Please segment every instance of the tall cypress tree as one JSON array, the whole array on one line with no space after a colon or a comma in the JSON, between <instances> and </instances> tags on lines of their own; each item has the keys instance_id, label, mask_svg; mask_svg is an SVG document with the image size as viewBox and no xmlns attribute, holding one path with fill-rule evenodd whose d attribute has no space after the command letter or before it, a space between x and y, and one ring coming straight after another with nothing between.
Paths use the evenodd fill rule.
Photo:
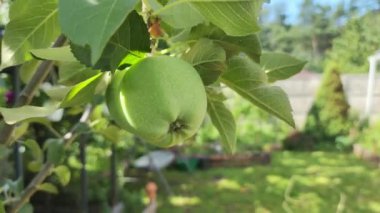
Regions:
<instances>
[{"instance_id":1,"label":"tall cypress tree","mask_svg":"<svg viewBox=\"0 0 380 213\"><path fill-rule=\"evenodd\" d=\"M319 142L328 142L335 141L336 136L348 134L350 126L349 111L350 107L346 98L341 80L339 71L335 69L328 69L324 74L322 82L317 94L317 96L308 114L305 126L304 132L312 137Z\"/></svg>"}]
</instances>

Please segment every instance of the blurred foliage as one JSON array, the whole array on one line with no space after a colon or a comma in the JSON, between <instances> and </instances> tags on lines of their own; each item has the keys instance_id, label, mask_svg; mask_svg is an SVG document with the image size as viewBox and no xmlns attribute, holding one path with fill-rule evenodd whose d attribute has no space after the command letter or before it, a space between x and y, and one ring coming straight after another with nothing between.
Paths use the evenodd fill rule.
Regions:
<instances>
[{"instance_id":1,"label":"blurred foliage","mask_svg":"<svg viewBox=\"0 0 380 213\"><path fill-rule=\"evenodd\" d=\"M264 13L262 19L265 23L260 34L262 45L264 51L284 52L308 61L306 68L313 71L320 72L324 71L324 64L328 64L335 61L341 66L337 67L344 72L367 72L368 68L367 57L373 54L379 48L380 42L380 29L374 26L380 22L380 14L378 9L380 6L380 2L376 0L362 1L358 0L338 1L334 7L327 4L323 4L315 0L303 0L299 7L300 12L297 21L289 22L287 15L284 12L285 5L279 5L271 12Z\"/></svg>"},{"instance_id":2,"label":"blurred foliage","mask_svg":"<svg viewBox=\"0 0 380 213\"><path fill-rule=\"evenodd\" d=\"M334 63L338 65L339 70L346 72L358 73L359 72L367 72L369 68L368 57L373 54L380 49L380 28L376 27L380 21L380 12L371 12L359 18L351 20L347 23L342 32L341 35L334 40L332 49L328 52L327 57L327 63Z\"/></svg>"},{"instance_id":3,"label":"blurred foliage","mask_svg":"<svg viewBox=\"0 0 380 213\"><path fill-rule=\"evenodd\" d=\"M8 75L2 74L0 76L0 107L5 107L7 102L7 96L6 96L9 86L9 82L8 84L9 78L8 80Z\"/></svg>"},{"instance_id":4,"label":"blurred foliage","mask_svg":"<svg viewBox=\"0 0 380 213\"><path fill-rule=\"evenodd\" d=\"M308 114L304 130L304 132L314 138L315 141L320 142L334 142L337 136L347 135L352 125L350 118L349 109L350 107L346 98L341 80L339 71L333 68L327 70L324 74L322 82L317 94L317 96Z\"/></svg>"},{"instance_id":5,"label":"blurred foliage","mask_svg":"<svg viewBox=\"0 0 380 213\"><path fill-rule=\"evenodd\" d=\"M278 11L275 11L277 16L271 24L265 24L260 37L262 42L263 50L290 53L298 58L302 58L308 61L306 68L311 70L320 72L323 70L322 63L325 53L331 46L332 40L339 35L339 29L338 27L341 23L343 17L347 17L351 15L351 11L345 11L340 4L337 8L332 8L329 6L320 4L311 0L304 0L301 5L300 9L299 20L297 23L286 23L287 17L278 7Z\"/></svg>"},{"instance_id":6,"label":"blurred foliage","mask_svg":"<svg viewBox=\"0 0 380 213\"><path fill-rule=\"evenodd\" d=\"M363 130L359 137L358 143L369 150L380 156L380 122L378 121L372 125L368 127Z\"/></svg>"},{"instance_id":7,"label":"blurred foliage","mask_svg":"<svg viewBox=\"0 0 380 213\"><path fill-rule=\"evenodd\" d=\"M120 196L124 198L122 201L128 203L135 202L134 197L124 190L126 186L131 184L127 181L125 172L131 162L138 157L152 149L152 147L135 141L139 139L124 131L116 131L112 128L112 124L104 113L104 105L100 104L95 106L88 125L78 126L77 131L81 133L81 136L76 138L64 152L65 160L60 162L60 165L65 165L69 169L71 177L67 185L63 187L56 175L49 176L49 181L58 187L59 194L53 197L45 193L38 193L32 197L31 202L36 208L36 212L41 211L49 206L54 206L59 209L72 208L79 209L81 199L80 194L81 189L80 176L82 165L80 158L80 141L86 142L86 168L88 175L88 190L89 204L91 208L95 206L103 212L109 212L109 202L111 182L111 159L112 149L114 149L116 157L115 161L118 181L115 186L119 191ZM29 123L32 126L20 140L25 145L24 138L36 138L33 149L41 151L42 147L45 147L46 143L54 137L51 132L47 131L46 127L37 123ZM82 107L65 110L66 119L60 122L52 122L51 124L58 132L67 132L73 127L73 123L78 121ZM0 145L0 184L4 184L5 178L12 177L12 168L11 149L6 149ZM43 151L36 155L29 147L22 154L24 165L27 165L38 157L43 157ZM30 181L34 172L27 168L25 171L25 183ZM48 204L44 201L49 200Z\"/></svg>"},{"instance_id":8,"label":"blurred foliage","mask_svg":"<svg viewBox=\"0 0 380 213\"><path fill-rule=\"evenodd\" d=\"M176 199L183 202L175 202L167 196L159 184L159 211L163 213L170 212L248 212L292 212L296 213L313 212L335 212L339 205L343 212L380 212L380 195L377 190L380 186L379 170L349 155L335 152L280 152L274 153L271 166L259 166L240 168L221 168L189 173L174 171L168 171L164 173L173 189Z\"/></svg>"},{"instance_id":9,"label":"blurred foliage","mask_svg":"<svg viewBox=\"0 0 380 213\"><path fill-rule=\"evenodd\" d=\"M227 101L228 106L231 110L235 118L238 127L237 132L237 152L240 152L266 149L273 144L280 144L282 140L292 129L289 125L269 114L251 105L250 103L242 98L231 93L229 93L229 98ZM186 148L192 150L189 152L198 153L203 151L206 155L204 147L210 146L214 146L219 143L220 140L219 135L215 128L212 126L210 121L207 118L204 124L198 133L196 141Z\"/></svg>"},{"instance_id":10,"label":"blurred foliage","mask_svg":"<svg viewBox=\"0 0 380 213\"><path fill-rule=\"evenodd\" d=\"M315 142L312 137L300 131L294 131L289 135L282 141L283 147L285 150L300 151L311 151L314 147Z\"/></svg>"},{"instance_id":11,"label":"blurred foliage","mask_svg":"<svg viewBox=\"0 0 380 213\"><path fill-rule=\"evenodd\" d=\"M13 171L13 166L11 162L9 161L8 160L10 155L12 151L12 149L7 147L3 145L0 145L0 182L0 186L3 185L5 180L12 175Z\"/></svg>"},{"instance_id":12,"label":"blurred foliage","mask_svg":"<svg viewBox=\"0 0 380 213\"><path fill-rule=\"evenodd\" d=\"M119 142L112 145L112 143L101 135L97 134L91 134L87 140L86 145L86 166L88 178L88 196L90 208L98 207L103 212L110 212L110 207L109 202L111 186L111 161L112 147L114 147L116 158L116 174L117 178L116 187L119 200L126 206L130 206L132 211L134 206L142 206L141 200L142 192L130 194L127 187L135 185L136 189L141 189L145 185L130 183L127 177L129 172L130 163L140 155L150 149L150 147L141 147L130 134L123 134ZM80 148L79 141L84 139L78 138L77 142L72 144L65 154L69 157L65 160L64 165L67 165L71 172L71 179L68 185L64 187L60 187L60 193L53 197L49 197L49 205L54 206L59 209L74 208L79 209L81 198L81 185L80 178L82 165L80 159ZM32 200L33 204L42 209L46 207L43 200L46 200L48 195L44 194L37 194ZM49 179L54 183L58 183L57 177L53 177ZM140 200L135 199L138 197ZM100 128L98 125L96 128Z\"/></svg>"},{"instance_id":13,"label":"blurred foliage","mask_svg":"<svg viewBox=\"0 0 380 213\"><path fill-rule=\"evenodd\" d=\"M12 152L12 148L7 147L3 145L0 145L0 186L4 183L5 179L9 177L13 174L13 164L11 160L10 161L10 156ZM8 80L8 75L0 74L0 107L5 107L6 105L7 99L6 95L9 87L8 83L9 79ZM2 128L2 124L0 124L0 129Z\"/></svg>"}]
</instances>

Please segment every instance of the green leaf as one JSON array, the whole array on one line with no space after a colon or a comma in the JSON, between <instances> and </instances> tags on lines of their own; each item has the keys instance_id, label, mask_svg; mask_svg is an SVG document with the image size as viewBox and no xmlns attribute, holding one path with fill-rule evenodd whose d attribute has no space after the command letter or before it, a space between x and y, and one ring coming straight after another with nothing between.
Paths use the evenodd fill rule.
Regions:
<instances>
[{"instance_id":1,"label":"green leaf","mask_svg":"<svg viewBox=\"0 0 380 213\"><path fill-rule=\"evenodd\" d=\"M215 44L212 40L206 39L200 39L195 45L191 47L190 51L186 53L183 57L183 59L187 61L194 66L199 65L204 63L215 62L223 62L226 60L226 56L224 50L219 45Z\"/></svg>"},{"instance_id":2,"label":"green leaf","mask_svg":"<svg viewBox=\"0 0 380 213\"><path fill-rule=\"evenodd\" d=\"M221 62L215 62L211 63L206 63L195 66L196 69L201 77L202 80L205 86L206 85L207 86L217 81L219 78L221 74L226 68L226 67L225 63Z\"/></svg>"},{"instance_id":3,"label":"green leaf","mask_svg":"<svg viewBox=\"0 0 380 213\"><path fill-rule=\"evenodd\" d=\"M288 78L300 72L306 63L305 61L302 61L283 53L264 53L261 57L261 65L268 76L268 81L273 82L279 80L283 80Z\"/></svg>"},{"instance_id":4,"label":"green leaf","mask_svg":"<svg viewBox=\"0 0 380 213\"><path fill-rule=\"evenodd\" d=\"M103 76L95 89L95 94L99 96L96 96L94 102L94 104L102 104L104 100L104 94L107 88L109 83L110 83L112 76L111 72L105 72Z\"/></svg>"},{"instance_id":5,"label":"green leaf","mask_svg":"<svg viewBox=\"0 0 380 213\"><path fill-rule=\"evenodd\" d=\"M57 61L76 62L77 60L73 55L71 51L70 46L65 46L63 47L51 48L39 49L35 49L30 51L32 55L39 59Z\"/></svg>"},{"instance_id":6,"label":"green leaf","mask_svg":"<svg viewBox=\"0 0 380 213\"><path fill-rule=\"evenodd\" d=\"M32 140L27 140L22 144L25 146L29 149L34 160L29 162L28 162L27 166L30 171L34 172L38 172L42 166L43 160L43 153L39 145L36 141Z\"/></svg>"},{"instance_id":7,"label":"green leaf","mask_svg":"<svg viewBox=\"0 0 380 213\"><path fill-rule=\"evenodd\" d=\"M40 184L36 186L38 190L47 192L53 194L58 194L58 189L53 184L49 183L44 183Z\"/></svg>"},{"instance_id":8,"label":"green leaf","mask_svg":"<svg viewBox=\"0 0 380 213\"><path fill-rule=\"evenodd\" d=\"M69 92L64 99L61 104L61 107L68 107L80 105L90 102L92 99L96 88L98 84L102 78L104 73L100 73L96 75L74 86Z\"/></svg>"},{"instance_id":9,"label":"green leaf","mask_svg":"<svg viewBox=\"0 0 380 213\"><path fill-rule=\"evenodd\" d=\"M235 56L228 60L228 68L226 72L222 76L222 78L227 80L233 82L239 83L240 87L243 87L247 89L252 90L258 87L265 86L267 83L267 76L258 64L254 62L245 56Z\"/></svg>"},{"instance_id":10,"label":"green leaf","mask_svg":"<svg viewBox=\"0 0 380 213\"><path fill-rule=\"evenodd\" d=\"M109 125L108 127L104 129L100 129L99 132L99 133L103 135L103 137L113 143L119 143L121 140L121 129L114 125Z\"/></svg>"},{"instance_id":11,"label":"green leaf","mask_svg":"<svg viewBox=\"0 0 380 213\"><path fill-rule=\"evenodd\" d=\"M134 54L133 51L150 52L150 39L148 30L146 25L143 19L136 11L132 11L129 15L125 21L107 43L98 60L94 64L91 60L91 55L93 50L88 47L90 46L82 46L72 43L71 46L73 52L76 58L84 64L88 66L106 71L112 71L116 69L120 64L123 59L129 54ZM140 57L137 54L136 57Z\"/></svg>"},{"instance_id":12,"label":"green leaf","mask_svg":"<svg viewBox=\"0 0 380 213\"><path fill-rule=\"evenodd\" d=\"M24 145L30 150L33 157L35 159L42 162L43 158L43 153L39 145L36 141L29 139L30 140L26 140L23 144Z\"/></svg>"},{"instance_id":13,"label":"green leaf","mask_svg":"<svg viewBox=\"0 0 380 213\"><path fill-rule=\"evenodd\" d=\"M17 124L14 132L14 133L11 138L13 142L14 141L15 141L22 137L27 131L29 126L29 123L28 122L24 122L22 123L18 125Z\"/></svg>"},{"instance_id":14,"label":"green leaf","mask_svg":"<svg viewBox=\"0 0 380 213\"><path fill-rule=\"evenodd\" d=\"M42 163L38 161L30 161L32 162L28 162L27 166L28 170L35 173L39 171L42 167Z\"/></svg>"},{"instance_id":15,"label":"green leaf","mask_svg":"<svg viewBox=\"0 0 380 213\"><path fill-rule=\"evenodd\" d=\"M43 48L49 47L54 40L59 36L60 32L57 17L57 0L23 0L21 1L16 1L12 3L10 8L11 18L10 22L6 25L2 46L2 62L1 68L16 65L32 59L32 55L28 52L32 49Z\"/></svg>"},{"instance_id":16,"label":"green leaf","mask_svg":"<svg viewBox=\"0 0 380 213\"><path fill-rule=\"evenodd\" d=\"M206 39L200 39L196 44L191 47L190 51L183 55L183 59L187 61L195 67L201 77L204 84L207 85L214 83L219 77L222 72L225 68L224 63L226 59L226 55L224 49L217 44L215 44L212 40Z\"/></svg>"},{"instance_id":17,"label":"green leaf","mask_svg":"<svg viewBox=\"0 0 380 213\"><path fill-rule=\"evenodd\" d=\"M123 59L118 68L118 69L122 70L137 63L146 57L147 57L147 54L142 52L134 51L132 51L131 54L129 54Z\"/></svg>"},{"instance_id":18,"label":"green leaf","mask_svg":"<svg viewBox=\"0 0 380 213\"><path fill-rule=\"evenodd\" d=\"M21 65L19 71L20 77L23 83L28 83L36 71L39 64L39 61L35 59L33 59L31 60L26 62Z\"/></svg>"},{"instance_id":19,"label":"green leaf","mask_svg":"<svg viewBox=\"0 0 380 213\"><path fill-rule=\"evenodd\" d=\"M227 71L222 76L222 82L232 89L244 98L264 110L278 117L293 127L295 126L292 114L292 111L290 103L286 94L280 87L274 86L270 86L267 82L265 72L261 69L262 68L247 57L239 57L235 56L229 60Z\"/></svg>"},{"instance_id":20,"label":"green leaf","mask_svg":"<svg viewBox=\"0 0 380 213\"><path fill-rule=\"evenodd\" d=\"M55 86L53 87L44 89L44 91L52 100L61 101L63 100L71 89L71 87L59 86Z\"/></svg>"},{"instance_id":21,"label":"green leaf","mask_svg":"<svg viewBox=\"0 0 380 213\"><path fill-rule=\"evenodd\" d=\"M53 113L57 110L57 107L53 105L49 105L44 107L40 107L27 105L28 106L24 106L15 108L1 108L0 106L0 111L3 116L6 123L10 125L14 124L27 119L32 118L41 117L45 117L52 114Z\"/></svg>"},{"instance_id":22,"label":"green leaf","mask_svg":"<svg viewBox=\"0 0 380 213\"><path fill-rule=\"evenodd\" d=\"M61 186L66 186L70 181L71 177L71 173L68 167L63 165L61 165L54 168L54 172L58 178L59 182L63 185Z\"/></svg>"},{"instance_id":23,"label":"green leaf","mask_svg":"<svg viewBox=\"0 0 380 213\"><path fill-rule=\"evenodd\" d=\"M189 2L178 3L183 1L181 0L171 0L167 3L173 5L154 15L158 15L164 22L168 24L172 27L178 29L186 28L190 28L198 24L203 23L204 19L200 12L193 7ZM148 4L150 8L154 11L160 10L163 6L156 0L148 0Z\"/></svg>"},{"instance_id":24,"label":"green leaf","mask_svg":"<svg viewBox=\"0 0 380 213\"><path fill-rule=\"evenodd\" d=\"M227 150L232 153L234 153L236 148L236 124L234 118L232 114L226 107L222 101L220 101L220 96L218 95L216 96L209 92L208 93L208 101L207 110L213 124L219 132L225 150Z\"/></svg>"},{"instance_id":25,"label":"green leaf","mask_svg":"<svg viewBox=\"0 0 380 213\"><path fill-rule=\"evenodd\" d=\"M223 30L227 35L234 36L244 36L252 34L258 32L260 29L258 25L258 13L262 3L261 0L197 0L189 0L194 7L209 21ZM170 7L169 3L166 7Z\"/></svg>"},{"instance_id":26,"label":"green leaf","mask_svg":"<svg viewBox=\"0 0 380 213\"><path fill-rule=\"evenodd\" d=\"M15 196L19 196L23 190L23 179L19 177L19 178L15 180L9 179L5 179L5 183L3 187L2 186L3 190L5 185L7 189L6 191L10 194L14 194Z\"/></svg>"},{"instance_id":27,"label":"green leaf","mask_svg":"<svg viewBox=\"0 0 380 213\"><path fill-rule=\"evenodd\" d=\"M166 14L172 11L176 8L181 8L180 12L187 13L181 10L187 8L182 5L191 4L203 17L203 18L217 26L223 30L227 35L236 36L244 36L252 34L258 32L260 29L258 25L258 14L262 4L262 0L190 0L176 0L178 1L173 1L167 4L163 7L155 11L154 14L159 16L162 14ZM181 21L185 21L186 19L182 15L178 15L173 17Z\"/></svg>"},{"instance_id":28,"label":"green leaf","mask_svg":"<svg viewBox=\"0 0 380 213\"><path fill-rule=\"evenodd\" d=\"M63 158L64 152L64 144L62 140L63 139L48 139L45 143L43 148L47 150L47 162L55 164L59 164Z\"/></svg>"},{"instance_id":29,"label":"green leaf","mask_svg":"<svg viewBox=\"0 0 380 213\"><path fill-rule=\"evenodd\" d=\"M220 45L224 47L229 57L232 56L236 55L241 52L243 52L249 56L250 58L256 62L260 62L261 49L261 45L258 36L255 34L252 35L240 37L235 37L229 36L221 37L217 40L220 44Z\"/></svg>"},{"instance_id":30,"label":"green leaf","mask_svg":"<svg viewBox=\"0 0 380 213\"><path fill-rule=\"evenodd\" d=\"M85 81L85 80L98 74L101 71L91 69L91 68L86 67L78 62L61 62L59 66L59 81L58 83L68 86L72 86L80 82Z\"/></svg>"},{"instance_id":31,"label":"green leaf","mask_svg":"<svg viewBox=\"0 0 380 213\"><path fill-rule=\"evenodd\" d=\"M96 64L108 42L112 36L123 23L128 15L135 7L138 1L139 0L104 0L100 1L80 0L59 0L59 20L64 34L69 38L71 42L83 47L87 47L91 50L90 59L91 64Z\"/></svg>"},{"instance_id":32,"label":"green leaf","mask_svg":"<svg viewBox=\"0 0 380 213\"><path fill-rule=\"evenodd\" d=\"M261 50L261 45L257 34L255 34L244 36L230 36L226 35L223 31L212 25L198 25L191 30L191 39L198 39L204 37L214 40L218 44L224 48L228 59L229 58L242 52L249 56L253 60L256 62L260 62Z\"/></svg>"}]
</instances>

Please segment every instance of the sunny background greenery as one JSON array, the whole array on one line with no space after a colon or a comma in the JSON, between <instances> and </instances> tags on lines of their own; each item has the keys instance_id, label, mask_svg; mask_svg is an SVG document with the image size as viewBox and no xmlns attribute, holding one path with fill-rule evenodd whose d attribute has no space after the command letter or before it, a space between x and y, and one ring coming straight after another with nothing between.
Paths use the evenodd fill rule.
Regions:
<instances>
[{"instance_id":1,"label":"sunny background greenery","mask_svg":"<svg viewBox=\"0 0 380 213\"><path fill-rule=\"evenodd\" d=\"M274 153L271 166L256 166L241 168L220 168L190 173L166 170L165 174L174 190L175 196L171 198L167 198L162 186L160 186L159 205L160 212L236 212L307 212L380 212L380 195L376 189L380 187L380 171L373 166L359 160L352 156L343 153L314 151L316 152L284 152Z\"/></svg>"},{"instance_id":2,"label":"sunny background greenery","mask_svg":"<svg viewBox=\"0 0 380 213\"><path fill-rule=\"evenodd\" d=\"M380 212L380 198L376 189L380 187L379 178L379 170L367 163L357 160L348 153L353 141L380 155L379 123L366 127L359 136L350 138L344 153L337 151L338 146L334 143L329 147L324 147L334 152L281 152L273 155L273 163L269 166L259 166L243 168L226 168L198 171L191 174L169 170L165 174L178 197L168 198L160 186L159 196L160 212L205 212L229 212L237 210L241 212L283 212L287 208L295 211L304 212L311 209L316 212L327 212L336 211L339 203L348 212ZM263 30L260 35L264 51L285 52L309 61L306 68L319 73L332 64L341 72L365 73L368 69L367 56L374 53L380 46L380 28L372 26L379 21L380 13L368 7L365 12L356 7L361 2L352 0L352 7L337 7L333 8L320 4L316 1L304 0L302 6L302 12L297 23L287 23L285 15L274 11L276 19L266 21L263 17ZM268 146L281 143L293 130L285 123L255 107L241 98L229 96L227 102L237 122L237 153L267 150ZM116 145L118 174L121 200L125 201L127 206L138 212L142 210L144 193L143 188L146 180L155 179L159 182L153 174L143 174L137 183L124 177L134 174L129 170L124 170L127 164L155 147L146 147L128 134L120 137L123 142ZM108 201L109 183L109 161L111 148L107 138L95 134L88 139L90 142L87 149L89 179L89 197L91 202L106 206ZM187 155L204 154L213 154L221 150L214 147L221 142L217 132L208 119L194 140L180 150ZM61 195L55 197L65 205L76 204L80 199L78 192L80 176L79 145L75 144L69 152L70 157L63 163L69 168L72 175L68 188L59 188ZM11 168L8 160L11 153L0 153L2 176L11 176L13 172L2 168ZM102 124L108 122L95 116L101 116L102 109L98 108L91 120L99 125L93 128L100 131ZM69 121L75 121L80 110L73 108L68 113ZM45 131L38 131L42 126L34 125L30 135L41 133L51 135ZM62 132L68 131L71 122L66 122L56 128ZM2 88L0 93L4 94L10 83L7 79L1 82ZM284 196L290 182L295 183L289 196ZM346 128L339 141L344 142L348 132ZM26 154L24 159L27 163L33 160L33 156ZM60 182L55 176L48 180L56 185ZM33 202L39 203L38 197L47 198L39 193ZM313 127L312 131L318 132L318 128ZM43 92L39 98L44 98ZM3 99L2 106L6 105Z\"/></svg>"},{"instance_id":3,"label":"sunny background greenery","mask_svg":"<svg viewBox=\"0 0 380 213\"><path fill-rule=\"evenodd\" d=\"M274 51L285 52L308 61L306 68L311 71L322 72L325 65L332 63L338 64L338 68L341 72L356 73L363 73L368 71L367 57L373 54L379 49L380 43L380 28L374 26L379 22L380 14L378 9L380 4L378 0L356 0L336 1L334 7L316 0L302 0L299 9L300 13L296 22L289 23L288 19L289 14L286 14L280 4L274 10L266 11L263 16L264 27L260 35L262 41L263 49L267 51Z\"/></svg>"}]
</instances>

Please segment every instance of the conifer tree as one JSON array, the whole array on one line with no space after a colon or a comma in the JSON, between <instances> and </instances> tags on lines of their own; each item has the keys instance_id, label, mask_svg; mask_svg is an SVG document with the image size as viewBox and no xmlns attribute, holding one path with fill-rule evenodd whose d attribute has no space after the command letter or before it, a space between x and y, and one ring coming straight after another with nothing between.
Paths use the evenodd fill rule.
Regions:
<instances>
[{"instance_id":1,"label":"conifer tree","mask_svg":"<svg viewBox=\"0 0 380 213\"><path fill-rule=\"evenodd\" d=\"M319 142L329 142L334 141L337 136L348 134L350 126L349 110L350 106L345 95L344 90L339 71L334 68L332 69L328 69L324 74L322 82L317 94L317 96L308 114L305 126L304 132L312 137Z\"/></svg>"}]
</instances>

